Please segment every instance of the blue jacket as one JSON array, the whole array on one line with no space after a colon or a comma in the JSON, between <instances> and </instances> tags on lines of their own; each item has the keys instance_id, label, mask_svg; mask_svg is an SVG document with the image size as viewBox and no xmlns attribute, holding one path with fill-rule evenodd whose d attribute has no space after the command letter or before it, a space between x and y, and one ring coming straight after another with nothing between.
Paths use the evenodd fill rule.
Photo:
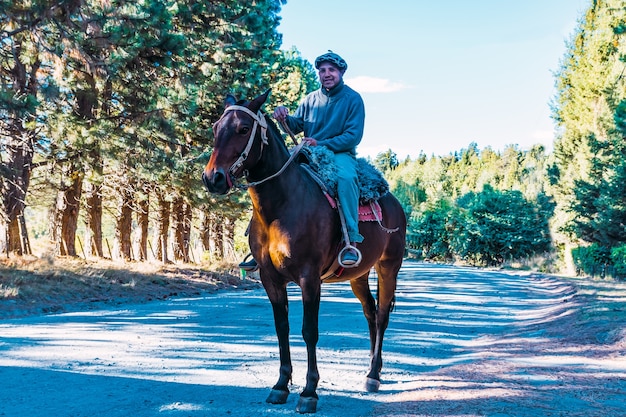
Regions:
<instances>
[{"instance_id":1,"label":"blue jacket","mask_svg":"<svg viewBox=\"0 0 626 417\"><path fill-rule=\"evenodd\" d=\"M335 153L346 152L356 154L356 147L360 142L363 136L365 113L364 104L360 95L341 80L339 84L327 92L323 87L307 95L292 116L287 116L287 122L294 135L303 132L306 137L311 137L317 140L318 145L325 146Z\"/></svg>"}]
</instances>

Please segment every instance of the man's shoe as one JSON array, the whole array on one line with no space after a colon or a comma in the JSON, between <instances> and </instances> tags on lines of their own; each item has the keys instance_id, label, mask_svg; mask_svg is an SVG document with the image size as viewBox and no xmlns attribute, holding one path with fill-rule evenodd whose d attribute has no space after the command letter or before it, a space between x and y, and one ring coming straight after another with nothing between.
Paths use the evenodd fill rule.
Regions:
<instances>
[{"instance_id":1,"label":"man's shoe","mask_svg":"<svg viewBox=\"0 0 626 417\"><path fill-rule=\"evenodd\" d=\"M360 261L360 257L358 253L357 254L357 249L350 248L350 249L343 251L340 261L340 265L341 264L346 267L356 266L356 264Z\"/></svg>"},{"instance_id":2,"label":"man's shoe","mask_svg":"<svg viewBox=\"0 0 626 417\"><path fill-rule=\"evenodd\" d=\"M251 254L248 254L244 260L238 265L240 269L242 269L248 272L253 272L257 270L258 268L258 264ZM246 259L251 258L250 261Z\"/></svg>"}]
</instances>

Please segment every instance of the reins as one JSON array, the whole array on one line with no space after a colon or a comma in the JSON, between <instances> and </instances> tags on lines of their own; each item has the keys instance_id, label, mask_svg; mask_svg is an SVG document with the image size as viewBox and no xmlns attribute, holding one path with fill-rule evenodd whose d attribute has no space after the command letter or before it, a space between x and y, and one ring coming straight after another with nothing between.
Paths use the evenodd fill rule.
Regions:
<instances>
[{"instance_id":1,"label":"reins","mask_svg":"<svg viewBox=\"0 0 626 417\"><path fill-rule=\"evenodd\" d=\"M302 148L305 144L305 142L301 142L297 144L291 152L291 155L279 171L264 179L254 182L249 182L246 187L253 187L263 183L276 177L282 174L288 166L295 158L299 153Z\"/></svg>"},{"instance_id":2,"label":"reins","mask_svg":"<svg viewBox=\"0 0 626 417\"><path fill-rule=\"evenodd\" d=\"M281 125L283 128L288 134L296 146L298 145L298 142L295 136L292 131L289 127L285 120L281 120L283 121L280 121Z\"/></svg>"},{"instance_id":3,"label":"reins","mask_svg":"<svg viewBox=\"0 0 626 417\"><path fill-rule=\"evenodd\" d=\"M252 130L247 144L237 160L233 163L229 169L229 173L234 176L236 171L239 170L247 159L256 135L256 131L259 125L261 128L261 148L260 153L262 153L264 145L268 145L267 132L268 125L262 112L259 110L256 114L246 107L237 105L231 105L225 109L223 114L215 124L217 125L228 112L239 110L244 112L253 118L254 122ZM291 130L285 122L281 120L281 125L291 138L296 145L290 152L291 155L279 171L261 180L238 186L243 189L257 186L282 174L288 166L297 156L305 144L304 140L299 143ZM247 173L244 169L245 174L247 177Z\"/></svg>"}]
</instances>

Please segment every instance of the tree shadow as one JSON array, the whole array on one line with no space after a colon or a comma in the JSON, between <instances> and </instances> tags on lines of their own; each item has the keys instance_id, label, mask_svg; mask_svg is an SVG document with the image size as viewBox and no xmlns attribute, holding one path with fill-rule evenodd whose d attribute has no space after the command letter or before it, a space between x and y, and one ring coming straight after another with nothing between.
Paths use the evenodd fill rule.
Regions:
<instances>
[{"instance_id":1,"label":"tree shadow","mask_svg":"<svg viewBox=\"0 0 626 417\"><path fill-rule=\"evenodd\" d=\"M459 415L557 415L566 400L573 404L568 410L591 416L600 405L617 412L603 415L626 415L622 404L625 370L619 346L590 341L580 348L580 339L572 337L587 302L571 284L552 277L407 262L399 275L396 304L385 339L383 381L379 394L365 394L362 388L369 361L369 335L360 304L352 294L348 283L323 285L318 353L320 375L318 416L415 415L452 416ZM298 287L289 286L292 358L294 367L292 394L285 406L270 406L263 401L278 377L278 351L270 304L262 290L215 293L206 297L180 298L148 304L124 306L120 308L9 320L0 324L0 377L10 389L0 389L0 414L76 416L229 415L234 416L292 414L306 375L306 350L301 336L302 306ZM616 358L612 368L602 359ZM374 289L376 276L372 272L371 283Z\"/></svg>"}]
</instances>

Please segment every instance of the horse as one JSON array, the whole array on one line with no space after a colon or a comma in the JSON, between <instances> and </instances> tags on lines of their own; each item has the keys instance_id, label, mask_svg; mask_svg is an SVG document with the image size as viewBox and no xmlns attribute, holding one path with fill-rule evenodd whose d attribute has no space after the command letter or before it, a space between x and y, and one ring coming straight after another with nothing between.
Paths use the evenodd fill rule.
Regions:
<instances>
[{"instance_id":1,"label":"horse","mask_svg":"<svg viewBox=\"0 0 626 417\"><path fill-rule=\"evenodd\" d=\"M340 217L336 208L331 207L318 184L293 157L275 123L260 110L269 95L269 90L250 101L238 101L230 94L225 101L225 111L213 127L214 150L202 174L203 182L210 193L226 195L244 176L253 209L252 217L248 228L250 249L259 266L260 279L272 306L280 358L279 376L266 401L273 404L283 404L287 401L292 373L292 366L290 353L287 284L294 283L300 287L303 305L302 335L306 344L307 358L306 384L300 396L296 410L300 413L316 413L318 398L316 391L319 379L316 350L319 335L318 322L322 280L324 273L337 264L337 257L343 246ZM383 339L395 301L396 279L404 258L406 231L406 216L398 200L389 192L378 200L382 213L381 222L360 222L359 230L364 239L358 246L363 256L358 266L344 269L342 273L323 282L350 281L352 291L360 302L369 327L370 341L370 364L364 388L369 392L378 392L380 385ZM377 301L372 295L368 279L372 266L377 272ZM382 222L397 231L384 228Z\"/></svg>"}]
</instances>

